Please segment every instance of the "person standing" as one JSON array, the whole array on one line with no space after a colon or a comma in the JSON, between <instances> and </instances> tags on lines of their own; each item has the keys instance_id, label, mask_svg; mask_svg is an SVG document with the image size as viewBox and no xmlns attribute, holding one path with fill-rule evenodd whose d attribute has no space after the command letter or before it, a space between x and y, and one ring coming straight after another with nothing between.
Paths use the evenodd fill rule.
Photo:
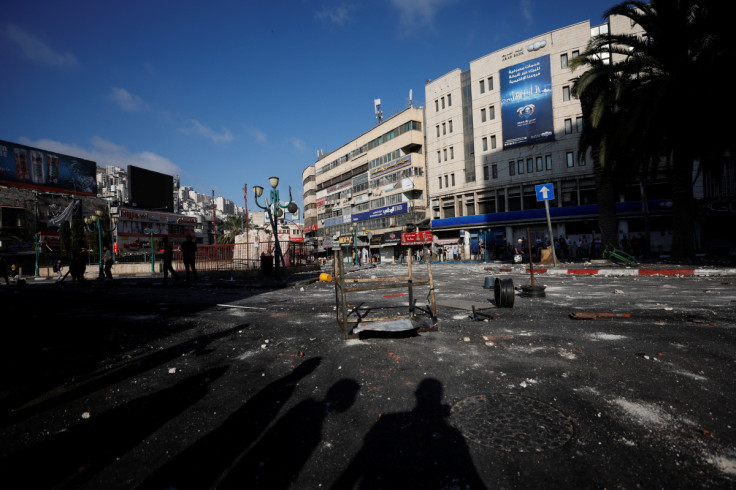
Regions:
<instances>
[{"instance_id":1,"label":"person standing","mask_svg":"<svg viewBox=\"0 0 736 490\"><path fill-rule=\"evenodd\" d=\"M181 248L186 274L186 278L187 282L191 282L190 273L190 269L195 283L197 282L196 261L197 246L192 237L191 234L187 234L186 241L182 243Z\"/></svg>"},{"instance_id":2,"label":"person standing","mask_svg":"<svg viewBox=\"0 0 736 490\"><path fill-rule=\"evenodd\" d=\"M63 268L61 259L57 259L57 262L54 264L53 271L57 273L57 281L60 281L62 278L62 270Z\"/></svg>"},{"instance_id":3,"label":"person standing","mask_svg":"<svg viewBox=\"0 0 736 490\"><path fill-rule=\"evenodd\" d=\"M178 276L172 265L173 259L173 249L172 245L168 240L168 236L164 235L162 239L164 244L163 266L164 280L164 286L168 285L168 277L170 271L174 282L178 282Z\"/></svg>"},{"instance_id":4,"label":"person standing","mask_svg":"<svg viewBox=\"0 0 736 490\"><path fill-rule=\"evenodd\" d=\"M112 279L111 269L113 265L113 256L109 246L105 245L103 247L104 252L103 257L105 279Z\"/></svg>"}]
</instances>

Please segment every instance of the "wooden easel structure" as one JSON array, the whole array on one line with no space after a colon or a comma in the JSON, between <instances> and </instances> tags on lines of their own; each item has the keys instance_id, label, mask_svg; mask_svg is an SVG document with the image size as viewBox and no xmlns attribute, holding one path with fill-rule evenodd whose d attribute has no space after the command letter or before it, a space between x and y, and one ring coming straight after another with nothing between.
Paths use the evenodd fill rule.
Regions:
<instances>
[{"instance_id":1,"label":"wooden easel structure","mask_svg":"<svg viewBox=\"0 0 736 490\"><path fill-rule=\"evenodd\" d=\"M437 315L434 286L430 256L426 253L428 277L423 279L412 275L412 262L411 251L407 251L408 276L361 279L345 279L344 271L343 252L339 248L334 250L334 274L336 301L337 321L345 338L356 338L359 333L353 333L353 328L361 323L384 322L405 319L411 320L416 318L414 300L414 294L413 287L418 286L429 286L431 326L415 328L418 331L432 331L437 330ZM360 315L356 307L349 311L345 293L361 291L371 291L385 289L395 289L404 287L408 289L409 315L375 317L370 319ZM349 319L350 314L355 314L355 319Z\"/></svg>"}]
</instances>

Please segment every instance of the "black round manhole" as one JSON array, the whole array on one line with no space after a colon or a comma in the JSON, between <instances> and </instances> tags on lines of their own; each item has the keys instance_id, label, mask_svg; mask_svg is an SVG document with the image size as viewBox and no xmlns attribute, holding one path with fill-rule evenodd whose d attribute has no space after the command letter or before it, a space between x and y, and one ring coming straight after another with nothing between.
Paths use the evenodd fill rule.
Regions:
<instances>
[{"instance_id":1,"label":"black round manhole","mask_svg":"<svg viewBox=\"0 0 736 490\"><path fill-rule=\"evenodd\" d=\"M513 394L478 395L461 400L451 408L450 421L464 436L468 440L483 446L510 452L540 452L560 448L572 438L574 430L571 419L548 403L527 397Z\"/></svg>"}]
</instances>

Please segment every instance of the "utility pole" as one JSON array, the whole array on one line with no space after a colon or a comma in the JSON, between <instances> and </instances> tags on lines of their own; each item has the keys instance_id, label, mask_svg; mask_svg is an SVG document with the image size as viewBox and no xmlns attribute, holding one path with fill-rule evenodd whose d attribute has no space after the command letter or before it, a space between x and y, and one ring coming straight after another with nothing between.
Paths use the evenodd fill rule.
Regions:
<instances>
[{"instance_id":1,"label":"utility pole","mask_svg":"<svg viewBox=\"0 0 736 490\"><path fill-rule=\"evenodd\" d=\"M245 223L246 241L246 245L249 241L249 222L247 202L247 184L244 184L243 190L244 192L245 215Z\"/></svg>"},{"instance_id":2,"label":"utility pole","mask_svg":"<svg viewBox=\"0 0 736 490\"><path fill-rule=\"evenodd\" d=\"M215 192L213 188L212 193L212 200L213 220L214 240L214 244L217 245L217 236L216 217L215 196Z\"/></svg>"}]
</instances>

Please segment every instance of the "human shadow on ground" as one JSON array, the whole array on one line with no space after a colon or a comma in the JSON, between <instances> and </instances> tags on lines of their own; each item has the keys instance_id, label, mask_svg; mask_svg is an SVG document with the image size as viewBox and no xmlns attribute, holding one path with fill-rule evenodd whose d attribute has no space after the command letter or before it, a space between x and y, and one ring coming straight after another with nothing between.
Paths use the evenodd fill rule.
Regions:
<instances>
[{"instance_id":1,"label":"human shadow on ground","mask_svg":"<svg viewBox=\"0 0 736 490\"><path fill-rule=\"evenodd\" d=\"M441 403L442 395L442 385L437 379L428 378L421 381L415 393L416 405L413 411L383 415L374 425L365 437L363 446L331 487L339 490L357 488L405 489L409 488L436 489L450 488L485 489L485 485L475 469L466 443L460 432L447 423L446 418L449 414L449 407Z\"/></svg>"},{"instance_id":2,"label":"human shadow on ground","mask_svg":"<svg viewBox=\"0 0 736 490\"><path fill-rule=\"evenodd\" d=\"M36 402L32 400L26 403L26 405L6 415L0 423L2 427L14 424L26 418L42 412L51 408L85 396L106 387L131 378L192 352L196 355L203 355L208 353L207 347L213 342L243 329L245 325L239 325L229 329L200 336L181 343L122 363L117 367L108 370L96 376L92 375L83 375L73 381L69 387L63 386L54 390L55 395Z\"/></svg>"},{"instance_id":3,"label":"human shadow on ground","mask_svg":"<svg viewBox=\"0 0 736 490\"><path fill-rule=\"evenodd\" d=\"M253 489L286 489L296 480L302 468L322 439L322 429L325 419L330 412L344 412L351 407L360 388L358 383L351 379L341 379L330 387L323 400L307 399L300 402L280 418L231 470L227 472L217 486L218 489L244 488Z\"/></svg>"},{"instance_id":4,"label":"human shadow on ground","mask_svg":"<svg viewBox=\"0 0 736 490\"><path fill-rule=\"evenodd\" d=\"M64 431L52 435L33 446L4 458L0 463L0 472L7 481L22 482L23 488L53 488L81 486L95 474L135 447L165 423L185 411L208 393L208 386L226 372L228 367L218 367L185 379L171 387L127 403L99 415L95 414Z\"/></svg>"},{"instance_id":5,"label":"human shadow on ground","mask_svg":"<svg viewBox=\"0 0 736 490\"><path fill-rule=\"evenodd\" d=\"M316 369L322 361L319 356L304 361L290 373L272 382L252 397L221 425L184 450L149 476L138 489L189 488L211 488L228 468L234 465L276 416L289 399L298 383Z\"/></svg>"}]
</instances>

